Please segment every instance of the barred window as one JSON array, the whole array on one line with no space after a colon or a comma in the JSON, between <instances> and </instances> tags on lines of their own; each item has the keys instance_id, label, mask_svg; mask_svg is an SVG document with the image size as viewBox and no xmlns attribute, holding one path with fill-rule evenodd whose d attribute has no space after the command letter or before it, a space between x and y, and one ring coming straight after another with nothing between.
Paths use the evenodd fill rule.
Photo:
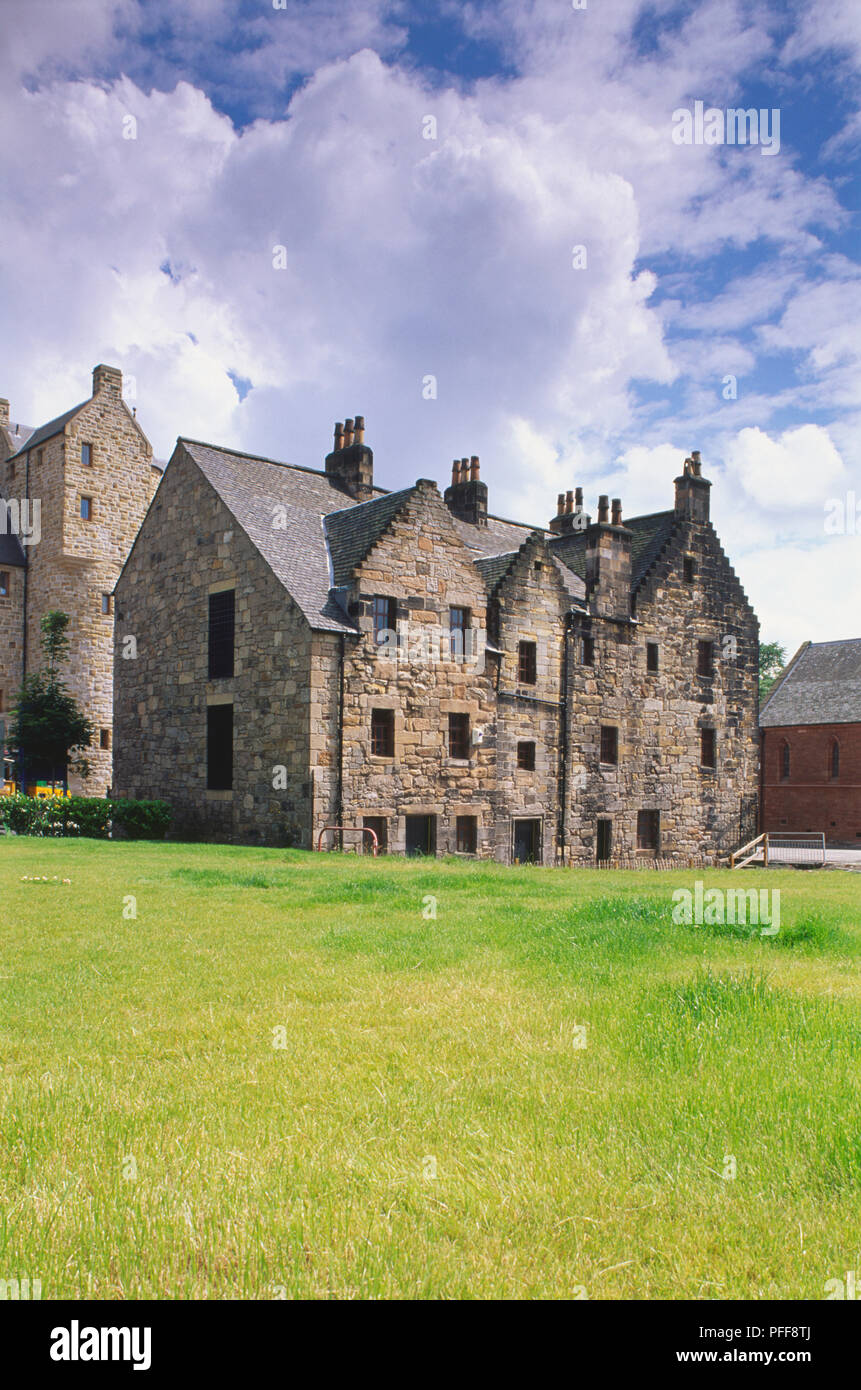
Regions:
<instances>
[{"instance_id":1,"label":"barred window","mask_svg":"<svg viewBox=\"0 0 861 1390\"><path fill-rule=\"evenodd\" d=\"M234 676L235 620L235 591L231 589L209 595L209 679L217 679Z\"/></svg>"},{"instance_id":2,"label":"barred window","mask_svg":"<svg viewBox=\"0 0 861 1390\"><path fill-rule=\"evenodd\" d=\"M449 716L449 754L451 758L465 760L469 758L470 736L470 719L468 714L452 713Z\"/></svg>"},{"instance_id":3,"label":"barred window","mask_svg":"<svg viewBox=\"0 0 861 1390\"><path fill-rule=\"evenodd\" d=\"M371 716L371 751L373 755L388 758L393 758L395 749L394 734L394 711L390 709L373 709Z\"/></svg>"},{"instance_id":4,"label":"barred window","mask_svg":"<svg viewBox=\"0 0 861 1390\"><path fill-rule=\"evenodd\" d=\"M520 770L535 770L535 750L536 746L534 741L520 741L517 745L517 765Z\"/></svg>"},{"instance_id":5,"label":"barred window","mask_svg":"<svg viewBox=\"0 0 861 1390\"><path fill-rule=\"evenodd\" d=\"M536 684L537 678L537 654L536 643L531 641L520 641L518 645L518 682L525 684Z\"/></svg>"}]
</instances>

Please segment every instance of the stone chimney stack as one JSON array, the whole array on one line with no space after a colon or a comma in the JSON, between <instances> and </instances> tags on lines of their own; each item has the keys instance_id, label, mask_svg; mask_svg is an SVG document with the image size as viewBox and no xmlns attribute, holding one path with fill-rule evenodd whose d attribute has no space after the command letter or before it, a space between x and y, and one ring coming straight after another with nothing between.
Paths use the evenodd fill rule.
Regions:
<instances>
[{"instance_id":1,"label":"stone chimney stack","mask_svg":"<svg viewBox=\"0 0 861 1390\"><path fill-rule=\"evenodd\" d=\"M583 514L583 489L579 487L574 491L569 491L564 494L560 493L557 498L557 515L550 520L549 529L553 535L561 535L585 530L591 519Z\"/></svg>"},{"instance_id":2,"label":"stone chimney stack","mask_svg":"<svg viewBox=\"0 0 861 1390\"><path fill-rule=\"evenodd\" d=\"M689 522L703 524L709 522L710 506L710 482L702 477L700 451L693 451L689 457L685 459L682 474L675 479L675 511L677 516Z\"/></svg>"},{"instance_id":3,"label":"stone chimney stack","mask_svg":"<svg viewBox=\"0 0 861 1390\"><path fill-rule=\"evenodd\" d=\"M445 502L452 514L459 519L478 526L487 526L488 489L486 484L480 480L480 462L478 456L453 461L451 483L445 490L444 497Z\"/></svg>"},{"instance_id":4,"label":"stone chimney stack","mask_svg":"<svg viewBox=\"0 0 861 1390\"><path fill-rule=\"evenodd\" d=\"M587 597L591 611L595 616L628 620L631 615L631 582L632 574L631 533L622 522L621 499L613 499L611 520L609 500L605 494L599 498L598 520L586 528L585 572Z\"/></svg>"},{"instance_id":5,"label":"stone chimney stack","mask_svg":"<svg viewBox=\"0 0 861 1390\"><path fill-rule=\"evenodd\" d=\"M122 398L122 373L120 369L100 364L93 369L93 397L103 390Z\"/></svg>"},{"instance_id":6,"label":"stone chimney stack","mask_svg":"<svg viewBox=\"0 0 861 1390\"><path fill-rule=\"evenodd\" d=\"M325 472L332 482L349 496L360 502L368 500L373 496L373 452L364 442L365 425L363 415L334 424L334 447L325 460Z\"/></svg>"},{"instance_id":7,"label":"stone chimney stack","mask_svg":"<svg viewBox=\"0 0 861 1390\"><path fill-rule=\"evenodd\" d=\"M0 401L0 425L8 426L10 422L10 404L8 400L3 397Z\"/></svg>"}]
</instances>

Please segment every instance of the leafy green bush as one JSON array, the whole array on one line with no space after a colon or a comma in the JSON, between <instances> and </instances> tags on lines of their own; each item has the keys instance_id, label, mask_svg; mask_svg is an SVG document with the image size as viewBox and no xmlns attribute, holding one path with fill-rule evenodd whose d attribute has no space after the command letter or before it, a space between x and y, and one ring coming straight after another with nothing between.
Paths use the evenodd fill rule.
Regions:
<instances>
[{"instance_id":1,"label":"leafy green bush","mask_svg":"<svg viewBox=\"0 0 861 1390\"><path fill-rule=\"evenodd\" d=\"M170 825L172 818L172 809L167 802L158 800L132 800L125 799L111 802L114 830L119 829L124 838L135 839L163 839Z\"/></svg>"},{"instance_id":2,"label":"leafy green bush","mask_svg":"<svg viewBox=\"0 0 861 1390\"><path fill-rule=\"evenodd\" d=\"M162 839L172 820L172 811L168 803L161 801L112 800L76 796L64 798L33 798L17 794L9 797L0 797L0 826L18 835L108 838L111 834L131 839Z\"/></svg>"}]
</instances>

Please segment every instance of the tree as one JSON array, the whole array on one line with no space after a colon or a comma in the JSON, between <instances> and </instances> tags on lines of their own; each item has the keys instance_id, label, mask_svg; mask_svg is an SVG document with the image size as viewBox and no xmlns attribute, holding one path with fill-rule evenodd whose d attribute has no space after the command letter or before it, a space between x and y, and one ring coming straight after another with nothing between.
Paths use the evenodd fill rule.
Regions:
<instances>
[{"instance_id":1,"label":"tree","mask_svg":"<svg viewBox=\"0 0 861 1390\"><path fill-rule=\"evenodd\" d=\"M760 644L759 653L759 696L761 702L765 700L786 662L786 655L785 648L776 642Z\"/></svg>"},{"instance_id":2,"label":"tree","mask_svg":"<svg viewBox=\"0 0 861 1390\"><path fill-rule=\"evenodd\" d=\"M61 781L66 788L70 753L90 747L94 734L93 726L80 709L57 672L61 663L67 659L70 643L67 633L69 615L54 609L41 618L41 643L46 669L25 678L14 711L8 738L10 745L17 750L18 785L26 786L27 777L40 776L53 782ZM82 759L78 768L85 777L90 769Z\"/></svg>"}]
</instances>

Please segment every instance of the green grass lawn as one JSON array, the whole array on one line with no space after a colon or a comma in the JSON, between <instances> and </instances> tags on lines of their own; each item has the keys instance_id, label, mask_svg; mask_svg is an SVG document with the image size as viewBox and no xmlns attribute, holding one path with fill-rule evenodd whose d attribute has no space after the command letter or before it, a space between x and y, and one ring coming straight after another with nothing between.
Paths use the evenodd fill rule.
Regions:
<instances>
[{"instance_id":1,"label":"green grass lawn","mask_svg":"<svg viewBox=\"0 0 861 1390\"><path fill-rule=\"evenodd\" d=\"M41 1279L43 1298L520 1297L823 1299L825 1282L861 1267L861 878L840 872L595 873L174 844L125 844L4 838L0 843L3 945L0 986L0 1278ZM674 925L672 890L700 878L708 885L781 888L782 928L772 939L743 928ZM71 878L71 885L21 881L41 874Z\"/></svg>"}]
</instances>

